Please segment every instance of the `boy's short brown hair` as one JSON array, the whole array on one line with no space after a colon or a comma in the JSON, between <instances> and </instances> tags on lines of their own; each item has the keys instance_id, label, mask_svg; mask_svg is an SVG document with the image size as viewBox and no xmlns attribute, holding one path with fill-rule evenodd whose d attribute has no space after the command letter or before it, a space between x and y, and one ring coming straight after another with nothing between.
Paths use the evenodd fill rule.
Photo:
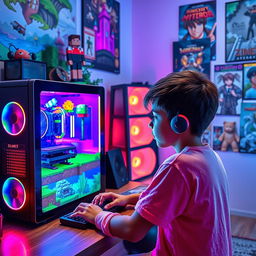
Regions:
<instances>
[{"instance_id":1,"label":"boy's short brown hair","mask_svg":"<svg viewBox=\"0 0 256 256\"><path fill-rule=\"evenodd\" d=\"M183 114L189 119L191 134L198 136L201 136L204 131L208 126L214 117L218 107L218 92L216 87L204 74L191 70L174 73L172 73L161 79L153 86L145 96L144 100L144 104L147 109L149 103L153 103L162 109L165 110L170 121L176 114Z\"/></svg>"}]
</instances>

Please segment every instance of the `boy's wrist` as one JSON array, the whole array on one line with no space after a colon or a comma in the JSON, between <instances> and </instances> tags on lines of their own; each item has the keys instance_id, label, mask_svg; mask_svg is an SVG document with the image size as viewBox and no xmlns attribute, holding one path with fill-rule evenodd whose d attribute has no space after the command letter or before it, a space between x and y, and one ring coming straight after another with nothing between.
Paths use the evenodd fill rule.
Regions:
<instances>
[{"instance_id":1,"label":"boy's wrist","mask_svg":"<svg viewBox=\"0 0 256 256\"><path fill-rule=\"evenodd\" d=\"M96 215L95 220L95 225L98 229L102 230L102 231L105 235L112 236L110 230L110 222L113 217L117 215L121 215L118 213L114 213L106 211L101 211L100 213Z\"/></svg>"},{"instance_id":2,"label":"boy's wrist","mask_svg":"<svg viewBox=\"0 0 256 256\"><path fill-rule=\"evenodd\" d=\"M127 204L130 204L135 205L137 202L139 198L140 194L131 194L126 196L128 196Z\"/></svg>"}]
</instances>

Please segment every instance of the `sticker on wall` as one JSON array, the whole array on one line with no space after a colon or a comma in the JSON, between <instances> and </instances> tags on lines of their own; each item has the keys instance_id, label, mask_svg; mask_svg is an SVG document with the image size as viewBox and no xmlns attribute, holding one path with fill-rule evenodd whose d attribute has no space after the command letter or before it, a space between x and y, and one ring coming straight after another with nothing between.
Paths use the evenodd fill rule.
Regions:
<instances>
[{"instance_id":1,"label":"sticker on wall","mask_svg":"<svg viewBox=\"0 0 256 256\"><path fill-rule=\"evenodd\" d=\"M256 63L247 63L249 64L244 64L244 73L243 94L243 98L247 100L256 100Z\"/></svg>"},{"instance_id":2,"label":"sticker on wall","mask_svg":"<svg viewBox=\"0 0 256 256\"><path fill-rule=\"evenodd\" d=\"M229 64L231 65L215 65L214 70L214 81L217 87L219 95L219 106L216 114L225 115L240 115L241 109L242 94L243 72L243 64L233 64L235 65Z\"/></svg>"},{"instance_id":3,"label":"sticker on wall","mask_svg":"<svg viewBox=\"0 0 256 256\"><path fill-rule=\"evenodd\" d=\"M241 110L240 127L241 140L240 141L240 152L247 153L256 153L256 102L244 102L243 101Z\"/></svg>"},{"instance_id":4,"label":"sticker on wall","mask_svg":"<svg viewBox=\"0 0 256 256\"><path fill-rule=\"evenodd\" d=\"M179 40L188 41L197 39L204 39L208 38L210 40L211 54L211 60L216 60L216 1L211 1L209 2L200 3L194 4L185 5L179 7Z\"/></svg>"},{"instance_id":5,"label":"sticker on wall","mask_svg":"<svg viewBox=\"0 0 256 256\"><path fill-rule=\"evenodd\" d=\"M246 0L244 1L237 1L226 3L226 34L225 32L226 38L225 42L226 46L225 48L226 62L243 61L256 60L256 50L255 43L256 37L254 30L255 22L256 4L256 0Z\"/></svg>"},{"instance_id":6,"label":"sticker on wall","mask_svg":"<svg viewBox=\"0 0 256 256\"><path fill-rule=\"evenodd\" d=\"M82 0L83 8L82 23L83 39L83 43L85 52L86 62L94 68L108 71L116 73L120 73L120 7L120 3L114 0L110 1L86 0Z\"/></svg>"},{"instance_id":7,"label":"sticker on wall","mask_svg":"<svg viewBox=\"0 0 256 256\"><path fill-rule=\"evenodd\" d=\"M175 72L179 72L185 70L193 70L207 74L210 78L210 40L208 39L202 39L198 40L186 41L173 42L173 71Z\"/></svg>"}]
</instances>

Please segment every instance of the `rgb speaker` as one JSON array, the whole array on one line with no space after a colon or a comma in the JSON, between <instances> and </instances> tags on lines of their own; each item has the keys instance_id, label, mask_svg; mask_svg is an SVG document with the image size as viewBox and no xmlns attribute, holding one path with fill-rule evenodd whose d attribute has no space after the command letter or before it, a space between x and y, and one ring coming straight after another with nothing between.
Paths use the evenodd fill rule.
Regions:
<instances>
[{"instance_id":1,"label":"rgb speaker","mask_svg":"<svg viewBox=\"0 0 256 256\"><path fill-rule=\"evenodd\" d=\"M126 84L122 85L111 86L110 126L110 149L118 147L121 148L122 153L125 157L125 161L129 174L129 178L132 180L138 180L151 175L156 171L158 164L157 147L153 137L151 128L148 126L151 120L151 115L150 110L146 109L145 108L143 103L144 97L149 90L150 85L144 84Z\"/></svg>"},{"instance_id":2,"label":"rgb speaker","mask_svg":"<svg viewBox=\"0 0 256 256\"><path fill-rule=\"evenodd\" d=\"M114 149L107 152L107 168L106 183L106 187L109 188L119 188L128 183L129 179L129 177L127 169L125 166L122 154L120 149L119 148L115 149Z\"/></svg>"}]
</instances>

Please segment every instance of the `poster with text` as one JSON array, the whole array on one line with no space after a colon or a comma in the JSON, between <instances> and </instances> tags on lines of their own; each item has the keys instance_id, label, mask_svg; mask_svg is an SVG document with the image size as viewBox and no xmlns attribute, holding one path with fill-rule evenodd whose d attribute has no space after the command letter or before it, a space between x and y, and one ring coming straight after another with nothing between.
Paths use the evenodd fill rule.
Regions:
<instances>
[{"instance_id":1,"label":"poster with text","mask_svg":"<svg viewBox=\"0 0 256 256\"><path fill-rule=\"evenodd\" d=\"M226 17L226 31L225 50L226 62L245 61L256 60L256 36L255 32L256 20L256 0L245 0L243 1L238 1L230 2L226 3L226 9L225 13Z\"/></svg>"},{"instance_id":2,"label":"poster with text","mask_svg":"<svg viewBox=\"0 0 256 256\"><path fill-rule=\"evenodd\" d=\"M216 1L210 1L210 2L206 2L181 6L179 8L179 40L183 40L188 41L193 40L204 39L208 38L210 41L211 56L211 60L216 60Z\"/></svg>"},{"instance_id":3,"label":"poster with text","mask_svg":"<svg viewBox=\"0 0 256 256\"><path fill-rule=\"evenodd\" d=\"M240 152L247 153L256 153L256 101L252 102L244 102L243 101L241 110L240 127L240 138L241 136L240 143Z\"/></svg>"},{"instance_id":4,"label":"poster with text","mask_svg":"<svg viewBox=\"0 0 256 256\"><path fill-rule=\"evenodd\" d=\"M214 82L217 87L219 95L219 106L216 114L225 115L240 115L241 109L242 95L243 73L243 64L230 64L228 65L215 65L214 70Z\"/></svg>"},{"instance_id":5,"label":"poster with text","mask_svg":"<svg viewBox=\"0 0 256 256\"><path fill-rule=\"evenodd\" d=\"M36 54L36 60L42 61L46 62L49 67L66 66L66 52L65 50L68 44L68 35L72 34L76 34L76 0L65 0L31 1L17 0L15 1L0 1L1 18L0 21L0 59L6 60L8 52L15 52L19 48L30 52Z\"/></svg>"},{"instance_id":6,"label":"poster with text","mask_svg":"<svg viewBox=\"0 0 256 256\"><path fill-rule=\"evenodd\" d=\"M208 39L202 39L198 40L184 41L173 42L173 70L174 72L178 72L186 70L193 70L207 74L209 78L210 76L210 40Z\"/></svg>"},{"instance_id":7,"label":"poster with text","mask_svg":"<svg viewBox=\"0 0 256 256\"><path fill-rule=\"evenodd\" d=\"M93 68L107 71L116 73L120 73L120 5L118 1L112 0L105 0L107 1L99 0L82 0L83 5L82 24L83 41L85 56L87 64L90 64Z\"/></svg>"}]
</instances>

